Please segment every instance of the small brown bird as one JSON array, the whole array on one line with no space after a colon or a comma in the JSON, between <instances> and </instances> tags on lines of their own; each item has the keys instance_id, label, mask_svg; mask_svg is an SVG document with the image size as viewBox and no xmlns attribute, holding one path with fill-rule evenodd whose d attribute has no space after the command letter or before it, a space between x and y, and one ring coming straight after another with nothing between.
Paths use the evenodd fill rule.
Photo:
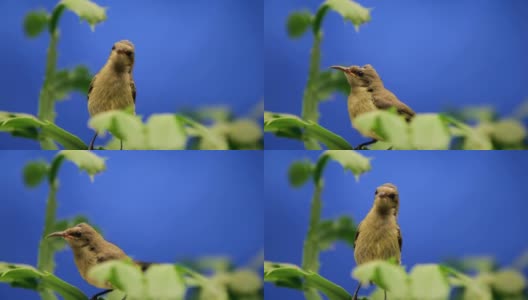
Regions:
<instances>
[{"instance_id":1,"label":"small brown bird","mask_svg":"<svg viewBox=\"0 0 528 300\"><path fill-rule=\"evenodd\" d=\"M354 244L354 255L357 265L359 265L374 260L386 260L392 258L396 259L397 263L401 263L402 238L400 228L397 222L397 218L399 207L399 194L396 186L390 183L385 183L377 188L375 192L375 198L373 206L367 215L357 228ZM353 300L357 300L358 292L361 286L360 282L354 294ZM385 292L385 300L386 298L386 290Z\"/></svg>"},{"instance_id":2,"label":"small brown bird","mask_svg":"<svg viewBox=\"0 0 528 300\"><path fill-rule=\"evenodd\" d=\"M55 232L48 235L47 238L54 237L61 237L67 242L73 251L75 264L82 278L92 285L106 290L93 296L90 300L95 300L100 296L112 291L112 286L108 283L101 283L88 276L89 270L93 267L104 262L114 260L123 260L128 258L124 251L114 244L107 241L92 227L84 222L60 232ZM149 263L135 262L145 270L150 265Z\"/></svg>"},{"instance_id":3,"label":"small brown bird","mask_svg":"<svg viewBox=\"0 0 528 300\"><path fill-rule=\"evenodd\" d=\"M374 68L369 64L362 66L352 66L348 67L340 66L332 66L331 68L343 71L351 88L348 100L348 112L352 122L358 115L372 111L379 110L385 110L394 107L399 114L404 116L408 122L415 114L413 110L401 101L390 91L385 88L380 77ZM376 134L369 135L373 140L362 144L356 148L360 149L375 142L380 139Z\"/></svg>"},{"instance_id":4,"label":"small brown bird","mask_svg":"<svg viewBox=\"0 0 528 300\"><path fill-rule=\"evenodd\" d=\"M135 54L134 46L129 40L123 40L115 43L112 48L111 53L106 63L98 73L93 78L90 85L88 93L88 109L91 117L103 112L111 110L121 110L130 107L135 108L136 92L136 87L133 79L132 72L134 64ZM89 149L93 150L94 143L97 136L97 131L90 143ZM121 142L121 150L122 148L122 140Z\"/></svg>"}]
</instances>

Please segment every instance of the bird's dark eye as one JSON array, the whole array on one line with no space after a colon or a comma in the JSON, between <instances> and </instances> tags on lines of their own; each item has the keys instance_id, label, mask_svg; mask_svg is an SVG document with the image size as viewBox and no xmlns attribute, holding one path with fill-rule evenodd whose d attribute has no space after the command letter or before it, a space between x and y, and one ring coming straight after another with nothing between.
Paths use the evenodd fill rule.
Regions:
<instances>
[{"instance_id":1,"label":"bird's dark eye","mask_svg":"<svg viewBox=\"0 0 528 300\"><path fill-rule=\"evenodd\" d=\"M391 200L394 200L396 195L392 193L388 195Z\"/></svg>"},{"instance_id":2,"label":"bird's dark eye","mask_svg":"<svg viewBox=\"0 0 528 300\"><path fill-rule=\"evenodd\" d=\"M116 46L115 48L115 44L112 48L112 51L115 50Z\"/></svg>"},{"instance_id":3,"label":"bird's dark eye","mask_svg":"<svg viewBox=\"0 0 528 300\"><path fill-rule=\"evenodd\" d=\"M75 232L71 233L71 235L77 238L81 237L81 232Z\"/></svg>"},{"instance_id":4,"label":"bird's dark eye","mask_svg":"<svg viewBox=\"0 0 528 300\"><path fill-rule=\"evenodd\" d=\"M376 196L378 194L378 190L376 190L375 193Z\"/></svg>"},{"instance_id":5,"label":"bird's dark eye","mask_svg":"<svg viewBox=\"0 0 528 300\"><path fill-rule=\"evenodd\" d=\"M133 53L132 51L128 50L124 53L129 57L132 57Z\"/></svg>"},{"instance_id":6,"label":"bird's dark eye","mask_svg":"<svg viewBox=\"0 0 528 300\"><path fill-rule=\"evenodd\" d=\"M365 74L361 71L358 71L357 74L357 75L361 77Z\"/></svg>"}]
</instances>

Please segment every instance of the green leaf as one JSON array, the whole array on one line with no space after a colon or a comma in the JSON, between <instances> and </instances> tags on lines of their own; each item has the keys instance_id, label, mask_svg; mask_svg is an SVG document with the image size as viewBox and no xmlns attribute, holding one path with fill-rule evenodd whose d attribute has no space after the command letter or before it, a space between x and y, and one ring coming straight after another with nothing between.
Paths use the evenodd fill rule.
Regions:
<instances>
[{"instance_id":1,"label":"green leaf","mask_svg":"<svg viewBox=\"0 0 528 300\"><path fill-rule=\"evenodd\" d=\"M497 263L492 256L472 256L470 257L466 257L459 259L451 259L447 260L447 264L454 267L454 268L463 272L470 272L489 273L494 271L497 267Z\"/></svg>"},{"instance_id":2,"label":"green leaf","mask_svg":"<svg viewBox=\"0 0 528 300\"><path fill-rule=\"evenodd\" d=\"M219 278L218 276L214 276L212 280L209 280L201 284L201 288L198 300L229 300L229 295L226 287L223 278Z\"/></svg>"},{"instance_id":3,"label":"green leaf","mask_svg":"<svg viewBox=\"0 0 528 300\"><path fill-rule=\"evenodd\" d=\"M270 262L266 261L264 264L264 281L271 282L279 286L285 286L298 289L308 289L313 288L318 290L327 296L331 300L350 300L352 296L344 289L340 286L311 271L304 270L297 266L292 264L278 263Z\"/></svg>"},{"instance_id":4,"label":"green leaf","mask_svg":"<svg viewBox=\"0 0 528 300\"><path fill-rule=\"evenodd\" d=\"M282 127L286 127L283 125L294 125L303 124L306 122L297 116L292 114L276 113L265 111L264 116L264 120L265 128L269 131L276 129L280 129Z\"/></svg>"},{"instance_id":5,"label":"green leaf","mask_svg":"<svg viewBox=\"0 0 528 300\"><path fill-rule=\"evenodd\" d=\"M357 266L352 273L352 277L358 280L364 284L368 284L371 280L378 286L390 292L389 295L397 299L408 299L409 296L408 279L407 275L402 267L386 261L376 260L378 261L373 261Z\"/></svg>"},{"instance_id":6,"label":"green leaf","mask_svg":"<svg viewBox=\"0 0 528 300\"><path fill-rule=\"evenodd\" d=\"M492 295L491 290L488 285L479 280L476 280L449 267L441 265L439 265L440 270L445 274L450 276L448 279L450 284L453 286L459 286L464 287L464 297L461 299L473 299L492 300Z\"/></svg>"},{"instance_id":7,"label":"green leaf","mask_svg":"<svg viewBox=\"0 0 528 300\"><path fill-rule=\"evenodd\" d=\"M292 163L289 169L288 174L289 181L291 185L295 187L299 187L305 184L311 177L313 173L314 169L314 165L308 160L303 160L301 161L296 161Z\"/></svg>"},{"instance_id":8,"label":"green leaf","mask_svg":"<svg viewBox=\"0 0 528 300\"><path fill-rule=\"evenodd\" d=\"M328 148L337 150L341 149L350 150L354 148L341 137L333 133L319 125L311 121L306 121L294 115L288 114L280 114L269 112L265 112L264 117L264 132L271 132L279 136L284 136L292 138L304 139L305 140L313 138L327 146Z\"/></svg>"},{"instance_id":9,"label":"green leaf","mask_svg":"<svg viewBox=\"0 0 528 300\"><path fill-rule=\"evenodd\" d=\"M124 292L117 290L113 290L113 291L107 294L105 300L121 300L126 299L126 295L127 296Z\"/></svg>"},{"instance_id":10,"label":"green leaf","mask_svg":"<svg viewBox=\"0 0 528 300\"><path fill-rule=\"evenodd\" d=\"M186 117L179 115L176 116L185 124L189 126L187 131L189 135L197 136L201 138L203 143L207 147L201 149L216 150L227 150L228 146L227 142L224 136L221 134L216 133L203 125L196 122Z\"/></svg>"},{"instance_id":11,"label":"green leaf","mask_svg":"<svg viewBox=\"0 0 528 300\"><path fill-rule=\"evenodd\" d=\"M154 265L146 270L145 274L147 294L150 299L166 299L179 300L184 299L186 289L183 278L181 275L173 265Z\"/></svg>"},{"instance_id":12,"label":"green leaf","mask_svg":"<svg viewBox=\"0 0 528 300\"><path fill-rule=\"evenodd\" d=\"M326 0L317 11L313 27L314 33L318 33L320 29L323 19L328 9L332 9L341 15L344 19L353 23L357 32L359 30L359 26L370 21L371 20L370 11L371 9L363 7L355 1L347 0Z\"/></svg>"},{"instance_id":13,"label":"green leaf","mask_svg":"<svg viewBox=\"0 0 528 300\"><path fill-rule=\"evenodd\" d=\"M196 260L191 260L190 262L186 262L186 264L193 268L191 269L202 271L227 272L233 267L230 260L229 257L221 256L207 256L205 257L201 257Z\"/></svg>"},{"instance_id":14,"label":"green leaf","mask_svg":"<svg viewBox=\"0 0 528 300\"><path fill-rule=\"evenodd\" d=\"M49 88L53 89L54 97L56 100L60 100L67 99L69 95L72 91L77 91L87 95L92 78L90 72L87 67L83 66L78 66L74 69L64 69L59 71L54 74L54 79L51 81L53 85Z\"/></svg>"},{"instance_id":15,"label":"green leaf","mask_svg":"<svg viewBox=\"0 0 528 300\"><path fill-rule=\"evenodd\" d=\"M456 110L452 113L459 119L465 121L491 122L497 118L497 114L494 109L490 106L482 106L478 107L467 107L460 110Z\"/></svg>"},{"instance_id":16,"label":"green leaf","mask_svg":"<svg viewBox=\"0 0 528 300\"><path fill-rule=\"evenodd\" d=\"M31 115L27 114L4 112L0 112L0 131L9 132L14 136L22 136L28 138L37 139L41 140L46 138L50 138L61 145L66 149L88 149L85 143L76 136L48 121L42 121Z\"/></svg>"},{"instance_id":17,"label":"green leaf","mask_svg":"<svg viewBox=\"0 0 528 300\"><path fill-rule=\"evenodd\" d=\"M271 282L279 286L287 287L297 289L303 289L303 277L309 272L303 270L296 265L287 263L278 263L266 261L264 263L264 281Z\"/></svg>"},{"instance_id":18,"label":"green leaf","mask_svg":"<svg viewBox=\"0 0 528 300\"><path fill-rule=\"evenodd\" d=\"M219 106L213 107L209 106L211 107L206 107L199 109L196 113L198 120L202 121L206 120L218 122L226 122L230 120L233 116L232 112L231 112L227 106Z\"/></svg>"},{"instance_id":19,"label":"green leaf","mask_svg":"<svg viewBox=\"0 0 528 300\"><path fill-rule=\"evenodd\" d=\"M290 138L301 139L303 134L303 130L307 123L299 117L292 114L283 114L268 112L264 112L264 131L274 133L279 136L289 137Z\"/></svg>"},{"instance_id":20,"label":"green leaf","mask_svg":"<svg viewBox=\"0 0 528 300\"><path fill-rule=\"evenodd\" d=\"M24 30L25 34L29 37L34 37L38 36L41 32L45 30L48 25L50 18L49 14L46 10L42 9L41 10L37 10L29 12L26 16L24 20Z\"/></svg>"},{"instance_id":21,"label":"green leaf","mask_svg":"<svg viewBox=\"0 0 528 300\"><path fill-rule=\"evenodd\" d=\"M291 13L288 18L287 25L287 29L288 35L292 38L298 38L302 36L309 28L312 24L313 16L310 11L306 10L302 10L304 11L299 11Z\"/></svg>"},{"instance_id":22,"label":"green leaf","mask_svg":"<svg viewBox=\"0 0 528 300\"><path fill-rule=\"evenodd\" d=\"M370 170L371 168L370 162L370 158L368 158L355 151L348 151L326 150L321 156L317 164L315 176L316 180L321 177L322 168L326 163L325 159L329 158L341 164L344 169L352 172L358 181L360 175Z\"/></svg>"},{"instance_id":23,"label":"green leaf","mask_svg":"<svg viewBox=\"0 0 528 300\"><path fill-rule=\"evenodd\" d=\"M89 151L81 151L63 150L58 153L55 157L53 161L50 175L52 179L56 178L58 170L60 165L64 159L68 160L72 162L79 167L80 170L86 171L92 180L95 175L105 170L106 168L105 159L100 157L93 153Z\"/></svg>"},{"instance_id":24,"label":"green leaf","mask_svg":"<svg viewBox=\"0 0 528 300\"><path fill-rule=\"evenodd\" d=\"M387 142L379 141L376 142L368 146L368 149L371 150L385 150L392 149L393 147L393 145Z\"/></svg>"},{"instance_id":25,"label":"green leaf","mask_svg":"<svg viewBox=\"0 0 528 300\"><path fill-rule=\"evenodd\" d=\"M50 167L46 161L41 160L37 161L33 161L26 164L23 171L24 183L29 187L36 187L47 177Z\"/></svg>"},{"instance_id":26,"label":"green leaf","mask_svg":"<svg viewBox=\"0 0 528 300\"><path fill-rule=\"evenodd\" d=\"M44 121L44 125L41 128L41 136L44 138L50 138L64 147L64 149L73 150L84 150L88 148L87 146L81 139L67 131L48 121Z\"/></svg>"},{"instance_id":27,"label":"green leaf","mask_svg":"<svg viewBox=\"0 0 528 300\"><path fill-rule=\"evenodd\" d=\"M355 236L357 228L353 221L351 217L346 216L342 216L336 219L321 221L318 226L317 233L319 242L319 246L321 250L326 250L332 247L333 243L337 241L342 241L346 242L349 246L354 247Z\"/></svg>"},{"instance_id":28,"label":"green leaf","mask_svg":"<svg viewBox=\"0 0 528 300\"><path fill-rule=\"evenodd\" d=\"M80 290L55 276L47 272L42 272L31 266L20 264L12 264L4 262L0 262L0 282L10 283L14 287L18 287L40 291L44 289L50 289L56 292L66 300L89 300Z\"/></svg>"},{"instance_id":29,"label":"green leaf","mask_svg":"<svg viewBox=\"0 0 528 300\"><path fill-rule=\"evenodd\" d=\"M451 117L443 115L440 115L440 118L443 119L446 124L454 125L454 127L450 128L452 136L460 136L464 138L464 144L463 148L467 150L489 150L493 149L491 141L487 133L477 130Z\"/></svg>"},{"instance_id":30,"label":"green leaf","mask_svg":"<svg viewBox=\"0 0 528 300\"><path fill-rule=\"evenodd\" d=\"M176 114L153 114L144 126L139 117L130 114L124 111L114 110L98 114L89 120L89 126L98 132L103 133L107 130L115 137L124 141L127 149L185 149L188 137L198 137L200 140L201 149L224 150L230 149L227 142L228 137L234 141L241 143L256 142L255 139L260 139L262 135L261 128L252 120L241 119L231 123L218 123L214 126L209 128L189 118Z\"/></svg>"},{"instance_id":31,"label":"green leaf","mask_svg":"<svg viewBox=\"0 0 528 300\"><path fill-rule=\"evenodd\" d=\"M249 269L239 269L229 274L228 282L228 286L231 291L238 295L249 295L257 293L261 289L263 285L261 277L254 271Z\"/></svg>"},{"instance_id":32,"label":"green leaf","mask_svg":"<svg viewBox=\"0 0 528 300\"><path fill-rule=\"evenodd\" d=\"M238 119L228 124L228 129L227 134L230 140L236 143L241 144L249 144L254 143L261 139L263 135L262 129L254 120L248 119L242 118L244 119Z\"/></svg>"},{"instance_id":33,"label":"green leaf","mask_svg":"<svg viewBox=\"0 0 528 300\"><path fill-rule=\"evenodd\" d=\"M498 143L504 145L512 145L521 144L527 135L526 129L524 127L519 121L512 119L504 119L492 124L492 128L491 135L492 139Z\"/></svg>"},{"instance_id":34,"label":"green leaf","mask_svg":"<svg viewBox=\"0 0 528 300\"><path fill-rule=\"evenodd\" d=\"M522 274L518 271L513 269L504 269L493 274L491 285L492 285L492 288L501 294L506 295L513 295L521 293L525 289L527 285L526 280Z\"/></svg>"},{"instance_id":35,"label":"green leaf","mask_svg":"<svg viewBox=\"0 0 528 300\"><path fill-rule=\"evenodd\" d=\"M414 149L437 150L448 150L451 137L448 127L440 117L436 114L419 114L413 118L410 125L411 131L411 138Z\"/></svg>"},{"instance_id":36,"label":"green leaf","mask_svg":"<svg viewBox=\"0 0 528 300\"><path fill-rule=\"evenodd\" d=\"M185 149L187 137L184 127L180 119L173 114L159 114L155 115L152 115L147 122L146 126L148 149L159 149L157 150L175 149L180 150Z\"/></svg>"},{"instance_id":37,"label":"green leaf","mask_svg":"<svg viewBox=\"0 0 528 300\"><path fill-rule=\"evenodd\" d=\"M150 117L145 125L142 123L140 118L125 111L114 110L101 113L90 119L89 126L98 132L103 133L107 130L115 137L122 140L128 149L141 149L139 150L154 149L158 150L167 149L184 149L187 141L187 134L184 126L185 120L180 116L172 114L155 114Z\"/></svg>"},{"instance_id":38,"label":"green leaf","mask_svg":"<svg viewBox=\"0 0 528 300\"><path fill-rule=\"evenodd\" d=\"M318 124L311 121L306 121L307 126L305 128L305 136L308 138L312 138L318 141L327 146L328 149L337 150L352 150L353 148L347 141L340 136L324 128Z\"/></svg>"},{"instance_id":39,"label":"green leaf","mask_svg":"<svg viewBox=\"0 0 528 300\"><path fill-rule=\"evenodd\" d=\"M423 265L416 265L412 270L410 274L410 286L413 299L433 300L438 299L448 299L450 288L446 277L438 266L433 264L425 264Z\"/></svg>"},{"instance_id":40,"label":"green leaf","mask_svg":"<svg viewBox=\"0 0 528 300\"><path fill-rule=\"evenodd\" d=\"M410 138L410 130L409 126L403 117L396 114L395 112L383 110L377 110L359 115L353 122L354 127L358 129L364 136L376 136L380 139L393 145L394 149L412 149Z\"/></svg>"},{"instance_id":41,"label":"green leaf","mask_svg":"<svg viewBox=\"0 0 528 300\"><path fill-rule=\"evenodd\" d=\"M146 144L143 124L138 116L133 115L127 112L118 110L113 110L97 114L89 120L89 127L93 128L100 134L104 135L105 131L109 131L114 136L122 140L125 144L127 149L147 149Z\"/></svg>"},{"instance_id":42,"label":"green leaf","mask_svg":"<svg viewBox=\"0 0 528 300\"><path fill-rule=\"evenodd\" d=\"M63 0L59 2L58 7L62 6L72 11L76 14L82 19L87 21L90 25L91 29L94 30L95 25L106 20L106 8L102 7L91 1L87 0Z\"/></svg>"},{"instance_id":43,"label":"green leaf","mask_svg":"<svg viewBox=\"0 0 528 300\"><path fill-rule=\"evenodd\" d=\"M97 265L89 270L88 276L101 283L110 282L112 286L124 292L132 299L145 299L146 294L144 277L139 267L131 264L131 262L128 262L116 260L112 260Z\"/></svg>"},{"instance_id":44,"label":"green leaf","mask_svg":"<svg viewBox=\"0 0 528 300\"><path fill-rule=\"evenodd\" d=\"M360 296L359 299L362 300L385 300L385 290L382 289L378 287L378 288L375 289L374 292L370 294L369 298L365 297L361 298ZM387 299L392 299L390 293L391 292L387 292Z\"/></svg>"},{"instance_id":45,"label":"green leaf","mask_svg":"<svg viewBox=\"0 0 528 300\"><path fill-rule=\"evenodd\" d=\"M469 282L465 282L465 287L463 295L463 299L467 299L492 300L494 299L490 286L487 284L486 279L481 279L484 277L488 277L483 274L479 275L481 276L477 276L477 278Z\"/></svg>"},{"instance_id":46,"label":"green leaf","mask_svg":"<svg viewBox=\"0 0 528 300\"><path fill-rule=\"evenodd\" d=\"M46 123L40 121L33 117L14 117L0 121L0 132L6 132L10 133L13 137L21 137L38 140L40 137L40 133L39 129Z\"/></svg>"}]
</instances>

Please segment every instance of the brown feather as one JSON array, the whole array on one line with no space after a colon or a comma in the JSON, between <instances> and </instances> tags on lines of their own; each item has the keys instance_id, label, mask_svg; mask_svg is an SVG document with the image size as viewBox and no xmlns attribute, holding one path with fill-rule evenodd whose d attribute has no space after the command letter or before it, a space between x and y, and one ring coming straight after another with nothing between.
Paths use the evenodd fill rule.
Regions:
<instances>
[{"instance_id":1,"label":"brown feather","mask_svg":"<svg viewBox=\"0 0 528 300\"><path fill-rule=\"evenodd\" d=\"M134 81L131 76L131 84L130 82L132 93L134 104L136 103L136 86Z\"/></svg>"},{"instance_id":2,"label":"brown feather","mask_svg":"<svg viewBox=\"0 0 528 300\"><path fill-rule=\"evenodd\" d=\"M92 79L90 83L87 96L87 100L89 101L90 99L90 95L93 89L95 80L96 78L96 74Z\"/></svg>"},{"instance_id":3,"label":"brown feather","mask_svg":"<svg viewBox=\"0 0 528 300\"><path fill-rule=\"evenodd\" d=\"M377 89L372 92L372 99L375 105L379 109L386 110L392 107L395 107L398 113L403 116L409 121L416 113L408 106L399 100L393 93L388 90L383 88L379 90Z\"/></svg>"}]
</instances>

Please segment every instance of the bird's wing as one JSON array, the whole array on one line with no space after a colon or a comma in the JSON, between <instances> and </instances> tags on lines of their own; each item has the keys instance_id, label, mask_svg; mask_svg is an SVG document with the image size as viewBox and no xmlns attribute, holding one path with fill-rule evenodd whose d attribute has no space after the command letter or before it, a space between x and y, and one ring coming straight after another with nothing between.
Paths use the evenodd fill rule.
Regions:
<instances>
[{"instance_id":1,"label":"bird's wing","mask_svg":"<svg viewBox=\"0 0 528 300\"><path fill-rule=\"evenodd\" d=\"M89 102L91 91L92 93L94 83L96 78L96 74L92 79L90 83L87 95L87 99Z\"/></svg>"},{"instance_id":2,"label":"bird's wing","mask_svg":"<svg viewBox=\"0 0 528 300\"><path fill-rule=\"evenodd\" d=\"M392 107L396 108L398 113L404 116L408 121L416 114L412 109L402 102L398 100L398 99L394 94L386 90L377 92L375 90L372 94L373 101L376 107L383 110L388 109Z\"/></svg>"},{"instance_id":3,"label":"bird's wing","mask_svg":"<svg viewBox=\"0 0 528 300\"><path fill-rule=\"evenodd\" d=\"M97 255L97 262L100 263L107 261L121 259L122 259L127 256L126 255L121 249L116 246L112 244L107 244L105 248L105 251L103 251Z\"/></svg>"},{"instance_id":4,"label":"bird's wing","mask_svg":"<svg viewBox=\"0 0 528 300\"><path fill-rule=\"evenodd\" d=\"M358 238L360 231L360 229L361 223L357 226L356 231L353 247L354 245L354 249L356 246L356 242Z\"/></svg>"},{"instance_id":5,"label":"bird's wing","mask_svg":"<svg viewBox=\"0 0 528 300\"><path fill-rule=\"evenodd\" d=\"M130 84L132 92L133 100L135 105L136 99L136 86L134 81L131 76L131 80Z\"/></svg>"},{"instance_id":6,"label":"bird's wing","mask_svg":"<svg viewBox=\"0 0 528 300\"><path fill-rule=\"evenodd\" d=\"M399 247L401 253L402 247L402 238L401 231L398 225L397 230L397 232Z\"/></svg>"},{"instance_id":7,"label":"bird's wing","mask_svg":"<svg viewBox=\"0 0 528 300\"><path fill-rule=\"evenodd\" d=\"M102 263L108 261L119 259L123 258L117 255L113 255L113 253L104 252L106 253L101 253L97 255L97 263Z\"/></svg>"}]
</instances>

